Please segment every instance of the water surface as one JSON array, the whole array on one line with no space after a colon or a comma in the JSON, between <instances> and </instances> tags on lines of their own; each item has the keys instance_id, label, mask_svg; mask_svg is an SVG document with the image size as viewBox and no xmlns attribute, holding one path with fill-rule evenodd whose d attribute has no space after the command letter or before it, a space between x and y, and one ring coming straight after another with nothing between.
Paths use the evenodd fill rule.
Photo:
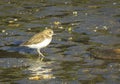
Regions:
<instances>
[{"instance_id":1,"label":"water surface","mask_svg":"<svg viewBox=\"0 0 120 84\"><path fill-rule=\"evenodd\" d=\"M115 55L120 55L118 51L116 53L110 50L115 50L120 48L120 1L118 0L71 0L28 0L1 0L0 3L0 37L1 35L0 42L0 84L120 84L120 64L119 60L101 59L107 56L118 57ZM45 29L45 27L53 29L56 34L53 39L51 43L48 47L40 50L46 56L41 63L40 59L38 58L38 54L35 50L18 46L23 42L29 39L33 35ZM90 52L90 49L95 49L95 52ZM104 51L108 48L108 52ZM103 50L96 50L101 49Z\"/></svg>"}]
</instances>

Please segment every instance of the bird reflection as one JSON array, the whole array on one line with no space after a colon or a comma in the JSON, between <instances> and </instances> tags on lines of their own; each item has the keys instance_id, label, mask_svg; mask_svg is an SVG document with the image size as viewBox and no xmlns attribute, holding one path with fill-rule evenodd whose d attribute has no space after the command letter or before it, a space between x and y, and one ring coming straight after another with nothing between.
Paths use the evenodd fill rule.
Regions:
<instances>
[{"instance_id":1,"label":"bird reflection","mask_svg":"<svg viewBox=\"0 0 120 84\"><path fill-rule=\"evenodd\" d=\"M39 60L38 58L35 62L35 60L31 60L29 61L30 65L31 66L27 69L29 70L31 75L29 76L29 80L36 80L49 79L55 78L52 73L52 68L48 67L49 66L54 62L45 62L41 61L41 57Z\"/></svg>"}]
</instances>

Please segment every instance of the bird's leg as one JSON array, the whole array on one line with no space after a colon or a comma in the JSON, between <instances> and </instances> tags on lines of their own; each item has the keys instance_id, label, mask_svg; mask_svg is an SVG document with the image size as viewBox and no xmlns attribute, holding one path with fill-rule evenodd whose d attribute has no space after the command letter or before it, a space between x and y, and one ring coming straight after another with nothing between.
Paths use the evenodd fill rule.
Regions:
<instances>
[{"instance_id":1,"label":"bird's leg","mask_svg":"<svg viewBox=\"0 0 120 84\"><path fill-rule=\"evenodd\" d=\"M37 49L38 54L39 52L39 56L45 57L44 56L40 51L40 49Z\"/></svg>"}]
</instances>

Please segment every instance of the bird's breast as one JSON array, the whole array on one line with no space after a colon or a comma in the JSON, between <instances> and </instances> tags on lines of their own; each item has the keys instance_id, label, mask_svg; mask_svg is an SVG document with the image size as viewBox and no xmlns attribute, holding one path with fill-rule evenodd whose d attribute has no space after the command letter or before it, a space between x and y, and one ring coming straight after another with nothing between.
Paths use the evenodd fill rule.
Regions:
<instances>
[{"instance_id":1,"label":"bird's breast","mask_svg":"<svg viewBox=\"0 0 120 84\"><path fill-rule=\"evenodd\" d=\"M28 47L33 48L41 48L45 47L50 43L52 39L45 39L45 40L41 42L36 44L28 45Z\"/></svg>"}]
</instances>

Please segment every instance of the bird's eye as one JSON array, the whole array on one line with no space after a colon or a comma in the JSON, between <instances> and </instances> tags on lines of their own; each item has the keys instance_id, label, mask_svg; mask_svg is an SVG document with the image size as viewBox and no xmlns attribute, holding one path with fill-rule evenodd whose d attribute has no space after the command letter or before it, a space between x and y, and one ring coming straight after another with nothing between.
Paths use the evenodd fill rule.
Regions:
<instances>
[{"instance_id":1,"label":"bird's eye","mask_svg":"<svg viewBox=\"0 0 120 84\"><path fill-rule=\"evenodd\" d=\"M49 34L52 34L51 30L50 32L49 30Z\"/></svg>"}]
</instances>

